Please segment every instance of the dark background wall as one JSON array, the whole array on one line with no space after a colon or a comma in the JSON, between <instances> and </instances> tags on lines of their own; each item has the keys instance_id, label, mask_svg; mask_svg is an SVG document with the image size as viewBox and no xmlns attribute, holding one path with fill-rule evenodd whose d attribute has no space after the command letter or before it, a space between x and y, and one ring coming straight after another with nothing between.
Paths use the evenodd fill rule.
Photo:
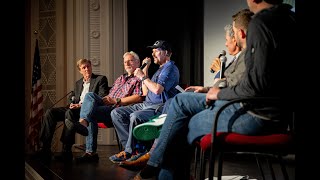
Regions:
<instances>
[{"instance_id":1,"label":"dark background wall","mask_svg":"<svg viewBox=\"0 0 320 180\"><path fill-rule=\"evenodd\" d=\"M151 57L152 49L145 47L153 44L157 40L167 40L173 47L173 54L171 59L175 61L180 71L180 82L183 84L203 84L203 0L195 1L188 0L179 2L172 4L172 0L152 1L143 0L139 1L128 0L128 50L132 50L138 53L142 61L146 56ZM153 74L159 66L153 64L152 65L149 71L149 75Z\"/></svg>"}]
</instances>

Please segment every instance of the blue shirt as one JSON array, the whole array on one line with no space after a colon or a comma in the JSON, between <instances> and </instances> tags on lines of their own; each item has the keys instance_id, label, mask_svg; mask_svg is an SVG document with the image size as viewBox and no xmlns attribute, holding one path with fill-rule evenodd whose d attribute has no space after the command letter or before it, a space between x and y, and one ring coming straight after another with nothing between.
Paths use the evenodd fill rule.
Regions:
<instances>
[{"instance_id":1,"label":"blue shirt","mask_svg":"<svg viewBox=\"0 0 320 180\"><path fill-rule=\"evenodd\" d=\"M148 104L156 104L165 103L167 99L174 97L178 92L175 88L175 86L179 84L179 80L180 76L179 71L177 67L173 61L169 61L166 63L155 72L151 80L156 83L161 85L165 88L164 89L162 93L158 95L150 91L148 91L145 101Z\"/></svg>"}]
</instances>

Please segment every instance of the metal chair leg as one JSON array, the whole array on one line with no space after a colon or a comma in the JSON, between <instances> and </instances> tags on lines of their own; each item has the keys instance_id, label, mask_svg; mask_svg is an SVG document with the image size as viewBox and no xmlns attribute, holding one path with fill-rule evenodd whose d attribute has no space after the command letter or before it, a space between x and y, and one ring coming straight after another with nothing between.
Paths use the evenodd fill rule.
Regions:
<instances>
[{"instance_id":1,"label":"metal chair leg","mask_svg":"<svg viewBox=\"0 0 320 180\"><path fill-rule=\"evenodd\" d=\"M223 152L219 152L218 157L218 180L222 180L222 173L223 163L223 159L224 153Z\"/></svg>"},{"instance_id":2,"label":"metal chair leg","mask_svg":"<svg viewBox=\"0 0 320 180\"><path fill-rule=\"evenodd\" d=\"M274 171L272 165L272 164L269 160L269 158L266 158L268 166L269 166L270 172L273 180L276 180Z\"/></svg>"},{"instance_id":3,"label":"metal chair leg","mask_svg":"<svg viewBox=\"0 0 320 180\"><path fill-rule=\"evenodd\" d=\"M289 177L284 163L283 159L281 155L278 155L279 165L280 163L282 173L285 180L289 180Z\"/></svg>"},{"instance_id":4,"label":"metal chair leg","mask_svg":"<svg viewBox=\"0 0 320 180\"><path fill-rule=\"evenodd\" d=\"M205 154L205 153L201 148L200 153L200 180L204 180L205 178L206 165Z\"/></svg>"},{"instance_id":5,"label":"metal chair leg","mask_svg":"<svg viewBox=\"0 0 320 180\"><path fill-rule=\"evenodd\" d=\"M261 165L259 158L257 154L255 154L255 158L256 158L257 165L259 169L263 180L265 180L265 178L262 166Z\"/></svg>"}]
</instances>

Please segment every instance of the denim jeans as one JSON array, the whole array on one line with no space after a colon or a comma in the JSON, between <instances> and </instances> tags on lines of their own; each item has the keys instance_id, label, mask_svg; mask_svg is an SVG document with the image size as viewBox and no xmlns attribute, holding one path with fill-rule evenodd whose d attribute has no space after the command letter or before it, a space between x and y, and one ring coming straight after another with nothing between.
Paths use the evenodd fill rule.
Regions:
<instances>
[{"instance_id":1,"label":"denim jeans","mask_svg":"<svg viewBox=\"0 0 320 180\"><path fill-rule=\"evenodd\" d=\"M162 161L162 158L168 145L180 130L189 123L189 119L195 114L205 109L206 105L205 98L205 94L201 93L186 92L184 93L180 93L173 97L167 111L167 116L165 121L161 129L160 135L157 141L156 147L153 151L147 164L156 167L158 167Z\"/></svg>"},{"instance_id":2,"label":"denim jeans","mask_svg":"<svg viewBox=\"0 0 320 180\"><path fill-rule=\"evenodd\" d=\"M112 125L111 122L112 124L110 113L113 108L112 106L108 106L104 105L102 98L96 94L91 92L88 92L85 96L83 103L81 107L80 116L80 118L85 119L89 122L88 131L88 136L86 136L86 152L96 152L97 148L98 123L99 122L101 122Z\"/></svg>"},{"instance_id":3,"label":"denim jeans","mask_svg":"<svg viewBox=\"0 0 320 180\"><path fill-rule=\"evenodd\" d=\"M153 116L162 114L161 113L161 111L157 111L157 110L160 105L161 104L153 105L148 105L144 103L139 103L137 104L130 105L128 106L124 106L116 108L111 111L112 122L118 134L119 140L123 147L125 147L125 152L132 153L135 144L133 136L133 129L135 126L148 121Z\"/></svg>"},{"instance_id":4,"label":"denim jeans","mask_svg":"<svg viewBox=\"0 0 320 180\"><path fill-rule=\"evenodd\" d=\"M214 115L221 106L227 102L227 101L216 100L211 108L206 108L206 94L200 93L186 92L178 94L174 97L170 104L166 119L162 127L160 136L156 145L147 164L155 167L159 167L165 157L165 153L169 149L175 150L176 149L182 149L182 147L174 147L176 144L171 142L183 129L187 124L189 128L188 137L188 143L191 144L196 139L206 134L211 132ZM249 134L254 133L260 130L262 126L261 120L250 115L246 114L241 114L232 126L232 131L240 133ZM239 104L228 107L221 115L218 126L218 131L222 132L228 130L228 125L229 119L233 116L233 112L241 108ZM178 175L169 174L175 171L171 170L176 168L177 164L173 163L171 167L162 168L158 177L169 177L180 176ZM166 162L166 166L171 164ZM186 141L186 139L182 139L182 141ZM173 160L173 162L179 162ZM170 144L170 149L168 146Z\"/></svg>"}]
</instances>

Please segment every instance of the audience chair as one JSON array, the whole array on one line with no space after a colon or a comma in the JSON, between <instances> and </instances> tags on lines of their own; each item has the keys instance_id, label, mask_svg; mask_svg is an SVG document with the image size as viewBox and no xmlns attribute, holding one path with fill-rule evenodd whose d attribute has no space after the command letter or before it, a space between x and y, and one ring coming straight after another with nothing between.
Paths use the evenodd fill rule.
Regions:
<instances>
[{"instance_id":1,"label":"audience chair","mask_svg":"<svg viewBox=\"0 0 320 180\"><path fill-rule=\"evenodd\" d=\"M294 138L295 134L294 129L294 112L289 112L290 116L288 122L288 127L287 132L271 134L250 136L251 135L244 135L231 132L217 132L217 125L220 113L227 107L232 104L241 102L246 103L258 102L261 103L270 103L281 102L276 98L267 98L262 97L258 98L251 98L239 99L231 101L226 104L219 109L214 118L214 123L212 129L212 133L208 134L203 137L199 141L195 142L196 147L195 152L195 167L194 165L195 172L194 176L197 177L197 157L200 149L200 178L201 180L205 179L206 164L209 162L209 180L213 179L215 172L215 160L217 159L218 164L217 171L217 180L222 180L223 157L224 153L233 153L237 154L244 153L252 154L256 157L256 161L262 177L265 180L265 176L260 162L259 157L265 157L267 158L272 157L278 159L284 179L287 180L289 179L284 162L282 157L291 154L295 154L295 144ZM270 161L267 161L270 171L273 180L275 180L275 174ZM250 110L250 106L249 108L246 110Z\"/></svg>"}]
</instances>

